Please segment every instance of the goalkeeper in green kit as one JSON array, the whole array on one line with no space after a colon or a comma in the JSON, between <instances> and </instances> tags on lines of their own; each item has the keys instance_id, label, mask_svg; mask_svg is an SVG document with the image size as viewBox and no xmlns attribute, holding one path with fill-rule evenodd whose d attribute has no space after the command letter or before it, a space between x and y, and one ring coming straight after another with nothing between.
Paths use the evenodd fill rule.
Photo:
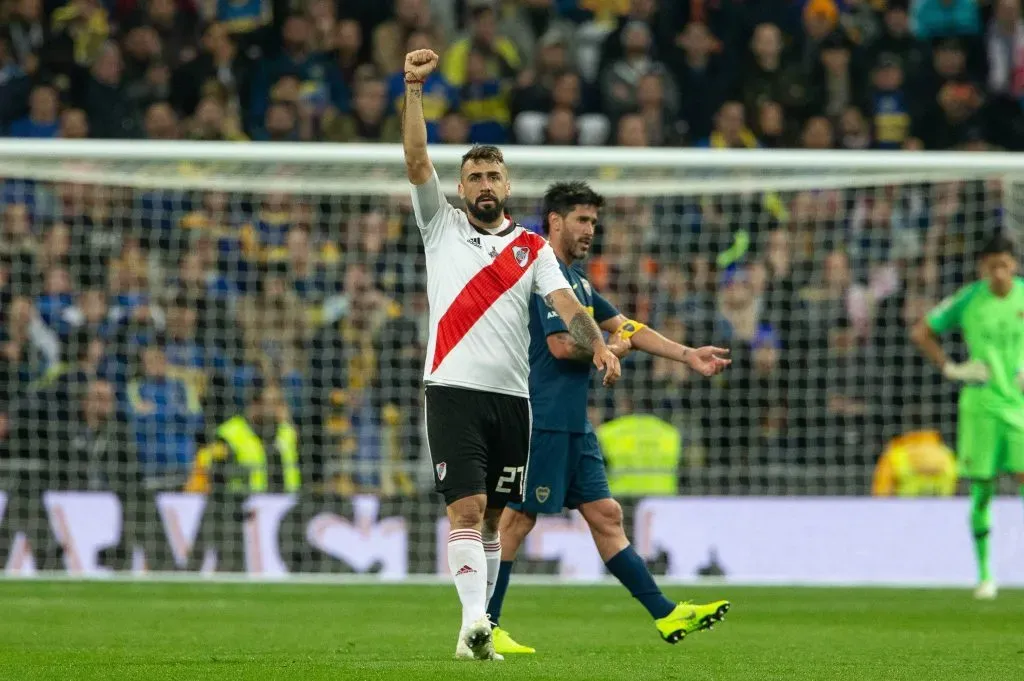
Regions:
<instances>
[{"instance_id":1,"label":"goalkeeper in green kit","mask_svg":"<svg viewBox=\"0 0 1024 681\"><path fill-rule=\"evenodd\" d=\"M1017 277L1018 264L1012 240L1004 236L996 236L984 246L979 255L981 280L966 286L934 308L913 330L912 339L925 356L941 368L944 378L963 383L959 401L957 448L959 475L970 481L971 507L970 519L978 568L978 585L974 597L991 600L996 594L996 585L990 572L989 557L990 506L993 496L996 476L1003 472L1014 474L1024 490L1024 279ZM938 334L960 328L969 351L969 360L960 364L950 360L940 345Z\"/></svg>"}]
</instances>

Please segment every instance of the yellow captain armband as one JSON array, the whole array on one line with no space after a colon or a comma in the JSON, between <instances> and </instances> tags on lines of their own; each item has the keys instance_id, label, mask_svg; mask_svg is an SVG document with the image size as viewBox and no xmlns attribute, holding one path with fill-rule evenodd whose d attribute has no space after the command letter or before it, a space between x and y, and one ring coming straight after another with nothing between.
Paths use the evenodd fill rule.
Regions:
<instances>
[{"instance_id":1,"label":"yellow captain armband","mask_svg":"<svg viewBox=\"0 0 1024 681\"><path fill-rule=\"evenodd\" d=\"M627 320L620 325L616 330L613 335L619 335L622 339L627 340L631 338L637 332L646 327L645 324L632 320Z\"/></svg>"}]
</instances>

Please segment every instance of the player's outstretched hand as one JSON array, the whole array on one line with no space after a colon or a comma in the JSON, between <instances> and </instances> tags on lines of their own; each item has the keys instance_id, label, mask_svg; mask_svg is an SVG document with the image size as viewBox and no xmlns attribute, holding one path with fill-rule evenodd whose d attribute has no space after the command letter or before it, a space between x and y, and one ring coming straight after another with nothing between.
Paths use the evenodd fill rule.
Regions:
<instances>
[{"instance_id":1,"label":"player's outstretched hand","mask_svg":"<svg viewBox=\"0 0 1024 681\"><path fill-rule=\"evenodd\" d=\"M405 58L404 71L406 79L425 80L437 67L439 58L437 54L431 50L427 49L421 49L408 53Z\"/></svg>"},{"instance_id":2,"label":"player's outstretched hand","mask_svg":"<svg viewBox=\"0 0 1024 681\"><path fill-rule=\"evenodd\" d=\"M730 350L713 346L705 346L695 349L689 353L686 359L689 367L706 377L710 377L720 373L731 364L731 360L723 356L730 354Z\"/></svg>"},{"instance_id":3,"label":"player's outstretched hand","mask_svg":"<svg viewBox=\"0 0 1024 681\"><path fill-rule=\"evenodd\" d=\"M598 370L604 371L603 385L607 386L611 386L617 381L621 374L621 368L619 360L612 350L606 347L594 354L593 361Z\"/></svg>"}]
</instances>

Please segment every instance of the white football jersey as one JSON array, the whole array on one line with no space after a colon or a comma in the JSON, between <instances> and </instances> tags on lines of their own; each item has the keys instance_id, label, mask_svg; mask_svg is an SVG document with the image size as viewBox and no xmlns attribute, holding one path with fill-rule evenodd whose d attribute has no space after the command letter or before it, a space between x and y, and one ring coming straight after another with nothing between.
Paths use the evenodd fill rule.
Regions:
<instances>
[{"instance_id":1,"label":"white football jersey","mask_svg":"<svg viewBox=\"0 0 1024 681\"><path fill-rule=\"evenodd\" d=\"M464 212L451 206L446 199L435 171L431 180L421 186L412 185L414 214L425 245L430 328L424 382L529 397L529 307L533 293L545 296L557 290L571 288L559 268L554 252L545 239L517 225L507 215L505 225L493 234L474 228Z\"/></svg>"}]
</instances>

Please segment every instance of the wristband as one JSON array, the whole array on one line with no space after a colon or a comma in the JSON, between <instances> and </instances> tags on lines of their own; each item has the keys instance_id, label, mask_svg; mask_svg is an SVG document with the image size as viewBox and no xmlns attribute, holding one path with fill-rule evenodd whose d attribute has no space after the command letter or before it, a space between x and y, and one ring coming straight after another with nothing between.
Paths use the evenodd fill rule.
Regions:
<instances>
[{"instance_id":1,"label":"wristband","mask_svg":"<svg viewBox=\"0 0 1024 681\"><path fill-rule=\"evenodd\" d=\"M616 330L613 335L619 334L618 335L625 340L629 339L637 332L646 327L645 324L632 320L628 320L621 324Z\"/></svg>"}]
</instances>

